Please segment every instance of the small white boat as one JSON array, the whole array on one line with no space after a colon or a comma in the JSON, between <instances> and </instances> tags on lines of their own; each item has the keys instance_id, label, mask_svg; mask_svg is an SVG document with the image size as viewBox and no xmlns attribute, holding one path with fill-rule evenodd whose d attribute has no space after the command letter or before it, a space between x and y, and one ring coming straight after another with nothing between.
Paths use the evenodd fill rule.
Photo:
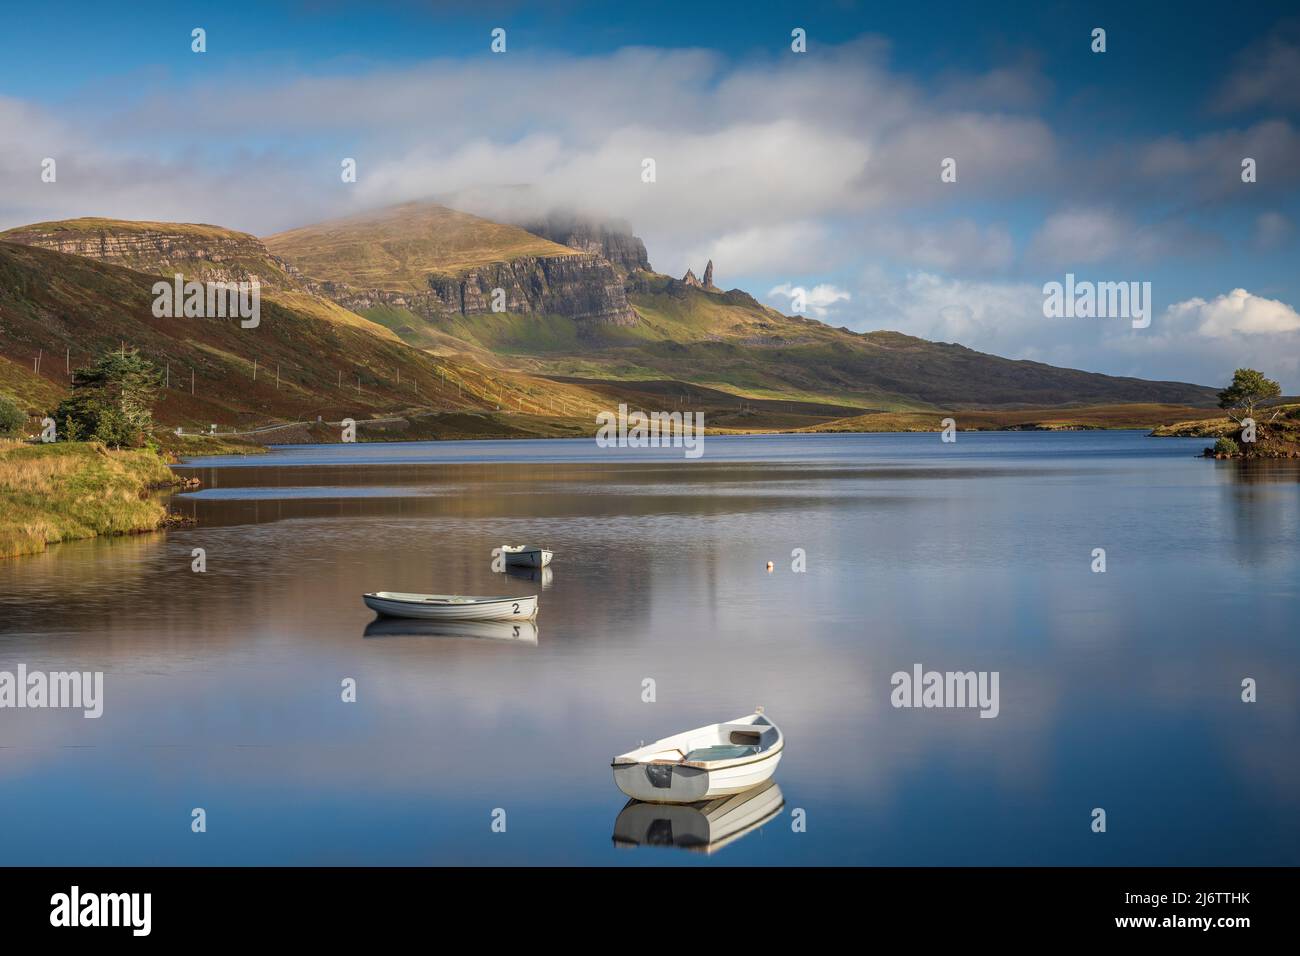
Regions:
<instances>
[{"instance_id":1,"label":"small white boat","mask_svg":"<svg viewBox=\"0 0 1300 956\"><path fill-rule=\"evenodd\" d=\"M783 747L783 736L778 728L760 711L722 723L709 725L659 740L614 758L612 762L614 781L621 790L632 799L653 803L690 803L743 792L768 781L778 765Z\"/></svg>"},{"instance_id":2,"label":"small white boat","mask_svg":"<svg viewBox=\"0 0 1300 956\"><path fill-rule=\"evenodd\" d=\"M690 804L657 804L630 800L616 819L613 837L615 845L622 848L645 846L670 846L710 854L754 831L777 816L784 807L784 796L774 780L769 781L742 793Z\"/></svg>"},{"instance_id":3,"label":"small white boat","mask_svg":"<svg viewBox=\"0 0 1300 956\"><path fill-rule=\"evenodd\" d=\"M538 645L538 629L534 620L454 621L419 620L378 617L367 625L364 632L365 638L413 636L447 639L471 639L512 643L534 646Z\"/></svg>"},{"instance_id":4,"label":"small white boat","mask_svg":"<svg viewBox=\"0 0 1300 956\"><path fill-rule=\"evenodd\" d=\"M505 560L506 567L515 567L543 568L550 564L553 557L553 552L539 547L525 546L510 546L502 545L500 551Z\"/></svg>"},{"instance_id":5,"label":"small white boat","mask_svg":"<svg viewBox=\"0 0 1300 956\"><path fill-rule=\"evenodd\" d=\"M489 597L454 595L434 595L398 592L373 592L363 595L364 604L379 614L390 617L446 621L470 621L531 620L537 615L537 595L522 597Z\"/></svg>"}]
</instances>

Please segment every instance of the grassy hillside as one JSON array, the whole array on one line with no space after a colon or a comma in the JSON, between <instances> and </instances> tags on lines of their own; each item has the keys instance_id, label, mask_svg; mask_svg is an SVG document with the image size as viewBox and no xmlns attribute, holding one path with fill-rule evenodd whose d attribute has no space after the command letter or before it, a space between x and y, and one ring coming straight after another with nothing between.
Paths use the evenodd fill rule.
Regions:
<instances>
[{"instance_id":1,"label":"grassy hillside","mask_svg":"<svg viewBox=\"0 0 1300 956\"><path fill-rule=\"evenodd\" d=\"M0 558L43 552L48 544L100 535L135 533L159 528L166 518L165 507L147 494L150 489L173 484L175 476L158 455L146 450L109 451L97 443L70 443L27 445L0 440Z\"/></svg>"},{"instance_id":2,"label":"grassy hillside","mask_svg":"<svg viewBox=\"0 0 1300 956\"><path fill-rule=\"evenodd\" d=\"M489 263L529 256L542 257L574 254L573 250L513 226L496 223L430 203L409 203L374 212L299 228L265 238L265 243L273 253L293 262L301 272L314 279L346 284L355 288L416 292L427 289L426 277L430 274L458 276Z\"/></svg>"},{"instance_id":3,"label":"grassy hillside","mask_svg":"<svg viewBox=\"0 0 1300 956\"><path fill-rule=\"evenodd\" d=\"M1044 406L1122 403L1208 405L1214 401L1214 390L1190 384L1115 377L988 355L957 345L932 342L894 332L855 333L798 316L783 316L738 290L722 293L691 288L667 277L641 272L628 279L629 299L640 319L631 326L607 325L580 330L572 320L551 315L453 317L434 325L407 311L384 306L364 313L421 347L444 348L448 339L522 362L539 373L573 379L630 382L672 379L749 398L827 404L886 411L927 410L942 407Z\"/></svg>"},{"instance_id":4,"label":"grassy hillside","mask_svg":"<svg viewBox=\"0 0 1300 956\"><path fill-rule=\"evenodd\" d=\"M0 386L34 413L49 409L68 389L68 365L74 369L106 351L125 345L138 348L162 369L170 368L170 387L162 391L155 416L162 422L190 427L253 425L276 419L358 418L415 405L454 408L486 407L489 394L499 398L518 386L471 367L410 348L389 331L319 300L263 300L260 327L244 330L236 320L153 317L151 288L154 278L121 267L29 246L0 242Z\"/></svg>"}]
</instances>

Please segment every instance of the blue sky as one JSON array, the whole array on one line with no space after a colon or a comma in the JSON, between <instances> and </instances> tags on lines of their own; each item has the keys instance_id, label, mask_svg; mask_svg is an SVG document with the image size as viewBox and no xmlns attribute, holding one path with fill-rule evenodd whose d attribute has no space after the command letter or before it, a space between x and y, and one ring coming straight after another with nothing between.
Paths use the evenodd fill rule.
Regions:
<instances>
[{"instance_id":1,"label":"blue sky","mask_svg":"<svg viewBox=\"0 0 1300 956\"><path fill-rule=\"evenodd\" d=\"M503 219L558 205L627 220L646 241L655 268L678 274L713 257L718 280L790 312L789 289L807 289L811 315L858 330L889 328L1002 354L1121 374L1217 383L1238 364L1255 364L1300 392L1300 283L1295 266L1300 215L1300 18L1284 4L788 4L527 4L484 2L132 4L129 14L86 3L8 9L0 44L0 226L83 215L213 222L261 234L404 199L438 196ZM1041 286L1070 272L1093 281L1151 281L1155 321L1140 333L1125 321L1044 319ZM340 183L340 158L357 159L358 182ZM1257 159L1258 182L1240 183L1241 157ZM939 161L957 159L957 182L939 183ZM492 28L507 29L507 53L488 51ZM40 182L40 162L57 158L58 182ZM791 28L807 30L808 52L790 51ZM640 182L640 160L656 158L657 182ZM207 53L190 51L192 28L207 30ZM1092 28L1107 29L1106 53L1090 51Z\"/></svg>"}]
</instances>

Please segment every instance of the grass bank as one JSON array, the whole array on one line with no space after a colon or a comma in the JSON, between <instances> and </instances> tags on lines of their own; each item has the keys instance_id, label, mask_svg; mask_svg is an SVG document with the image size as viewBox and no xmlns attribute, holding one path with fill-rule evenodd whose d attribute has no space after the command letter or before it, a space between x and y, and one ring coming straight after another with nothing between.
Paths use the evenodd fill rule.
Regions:
<instances>
[{"instance_id":1,"label":"grass bank","mask_svg":"<svg viewBox=\"0 0 1300 956\"><path fill-rule=\"evenodd\" d=\"M97 536L136 533L158 529L166 519L166 509L149 494L150 490L175 484L176 478L161 457L149 450L110 451L98 442L74 442L32 445L0 440L0 558L39 553L54 543Z\"/></svg>"},{"instance_id":2,"label":"grass bank","mask_svg":"<svg viewBox=\"0 0 1300 956\"><path fill-rule=\"evenodd\" d=\"M1235 458L1300 458L1300 404L1284 404L1260 409L1256 414L1258 422L1256 440L1252 443L1244 442L1242 426L1231 418L1221 417L1205 420L1179 422L1156 428L1151 434L1160 437L1201 437L1209 439L1227 439L1230 447L1235 446L1235 450L1225 453L1217 445L1205 448L1207 457Z\"/></svg>"}]
</instances>

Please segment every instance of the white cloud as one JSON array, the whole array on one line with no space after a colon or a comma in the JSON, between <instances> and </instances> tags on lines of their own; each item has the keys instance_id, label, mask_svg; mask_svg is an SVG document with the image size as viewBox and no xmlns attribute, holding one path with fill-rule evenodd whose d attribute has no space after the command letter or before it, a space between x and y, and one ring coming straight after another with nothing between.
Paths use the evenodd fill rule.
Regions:
<instances>
[{"instance_id":1,"label":"white cloud","mask_svg":"<svg viewBox=\"0 0 1300 956\"><path fill-rule=\"evenodd\" d=\"M1140 222L1131 216L1108 207L1075 206L1050 214L1029 241L1025 256L1032 263L1072 270L1101 262L1146 265L1172 257L1193 258L1224 249L1226 244L1222 239L1181 218L1152 222Z\"/></svg>"},{"instance_id":2,"label":"white cloud","mask_svg":"<svg viewBox=\"0 0 1300 956\"><path fill-rule=\"evenodd\" d=\"M864 227L859 241L863 249L908 266L966 274L1004 271L1014 263L1016 253L1014 240L1007 228L999 224L983 226L969 219L959 219L939 224L915 225L875 221Z\"/></svg>"},{"instance_id":3,"label":"white cloud","mask_svg":"<svg viewBox=\"0 0 1300 956\"><path fill-rule=\"evenodd\" d=\"M992 354L1117 375L1212 384L1227 382L1234 368L1244 365L1259 368L1291 390L1300 384L1300 315L1288 304L1237 290L1208 300L1196 298L1177 303L1155 317L1149 329L1133 329L1127 320L1097 319L1048 319L1042 315L1043 296L1041 284L979 279L957 279L919 270L895 277L873 267L865 271L854 299L856 315L846 324L857 330L891 329L935 341L949 341Z\"/></svg>"},{"instance_id":4,"label":"white cloud","mask_svg":"<svg viewBox=\"0 0 1300 956\"><path fill-rule=\"evenodd\" d=\"M656 268L679 276L689 267L700 273L703 263L712 259L716 266L724 263L727 276L754 275L792 270L824 270L835 263L844 252L842 246L835 241L825 224L815 221L803 221L760 226L728 232L707 243L689 247L683 257L664 259L662 267L656 259ZM735 284L718 276L716 281L725 287L731 287Z\"/></svg>"},{"instance_id":5,"label":"white cloud","mask_svg":"<svg viewBox=\"0 0 1300 956\"><path fill-rule=\"evenodd\" d=\"M850 293L831 284L818 284L809 289L789 283L784 283L769 290L768 298L784 298L788 304L785 308L793 311L801 304L806 312L820 319L827 317L834 305L839 302L848 302L851 298Z\"/></svg>"},{"instance_id":6,"label":"white cloud","mask_svg":"<svg viewBox=\"0 0 1300 956\"><path fill-rule=\"evenodd\" d=\"M940 158L957 157L963 199L1022 194L1049 174L1055 146L1050 129L1038 118L982 112L928 93L887 65L882 41L869 38L820 48L815 58L762 57L735 62L709 51L630 48L603 55L518 54L487 60L433 60L407 67L285 76L250 63L187 86L155 87L135 100L93 94L48 112L19 104L29 115L4 126L10 131L58 127L61 153L81 171L35 199L49 208L39 218L81 214L217 222L261 234L389 203L487 186L532 183L540 200L630 221L659 261L680 261L709 243L736 242L751 229L777 234L792 223L851 219L866 210L953 197L937 191ZM1005 68L980 77L982 103L995 91L1027 92L1024 72ZM0 151L0 178L32 169L33 144ZM32 206L2 197L0 227L31 221ZM339 182L339 160L357 158L358 182L347 188ZM656 159L658 182L640 182L641 161ZM159 127L158 116L185 116L185 123Z\"/></svg>"},{"instance_id":7,"label":"white cloud","mask_svg":"<svg viewBox=\"0 0 1300 956\"><path fill-rule=\"evenodd\" d=\"M1290 306L1283 302L1254 295L1241 287L1208 301L1200 298L1193 298L1170 306L1168 312L1176 322L1194 324L1196 334L1203 337L1218 339L1234 336L1275 335L1300 332L1300 315ZM1300 350L1300 336L1294 340L1293 347Z\"/></svg>"}]
</instances>

